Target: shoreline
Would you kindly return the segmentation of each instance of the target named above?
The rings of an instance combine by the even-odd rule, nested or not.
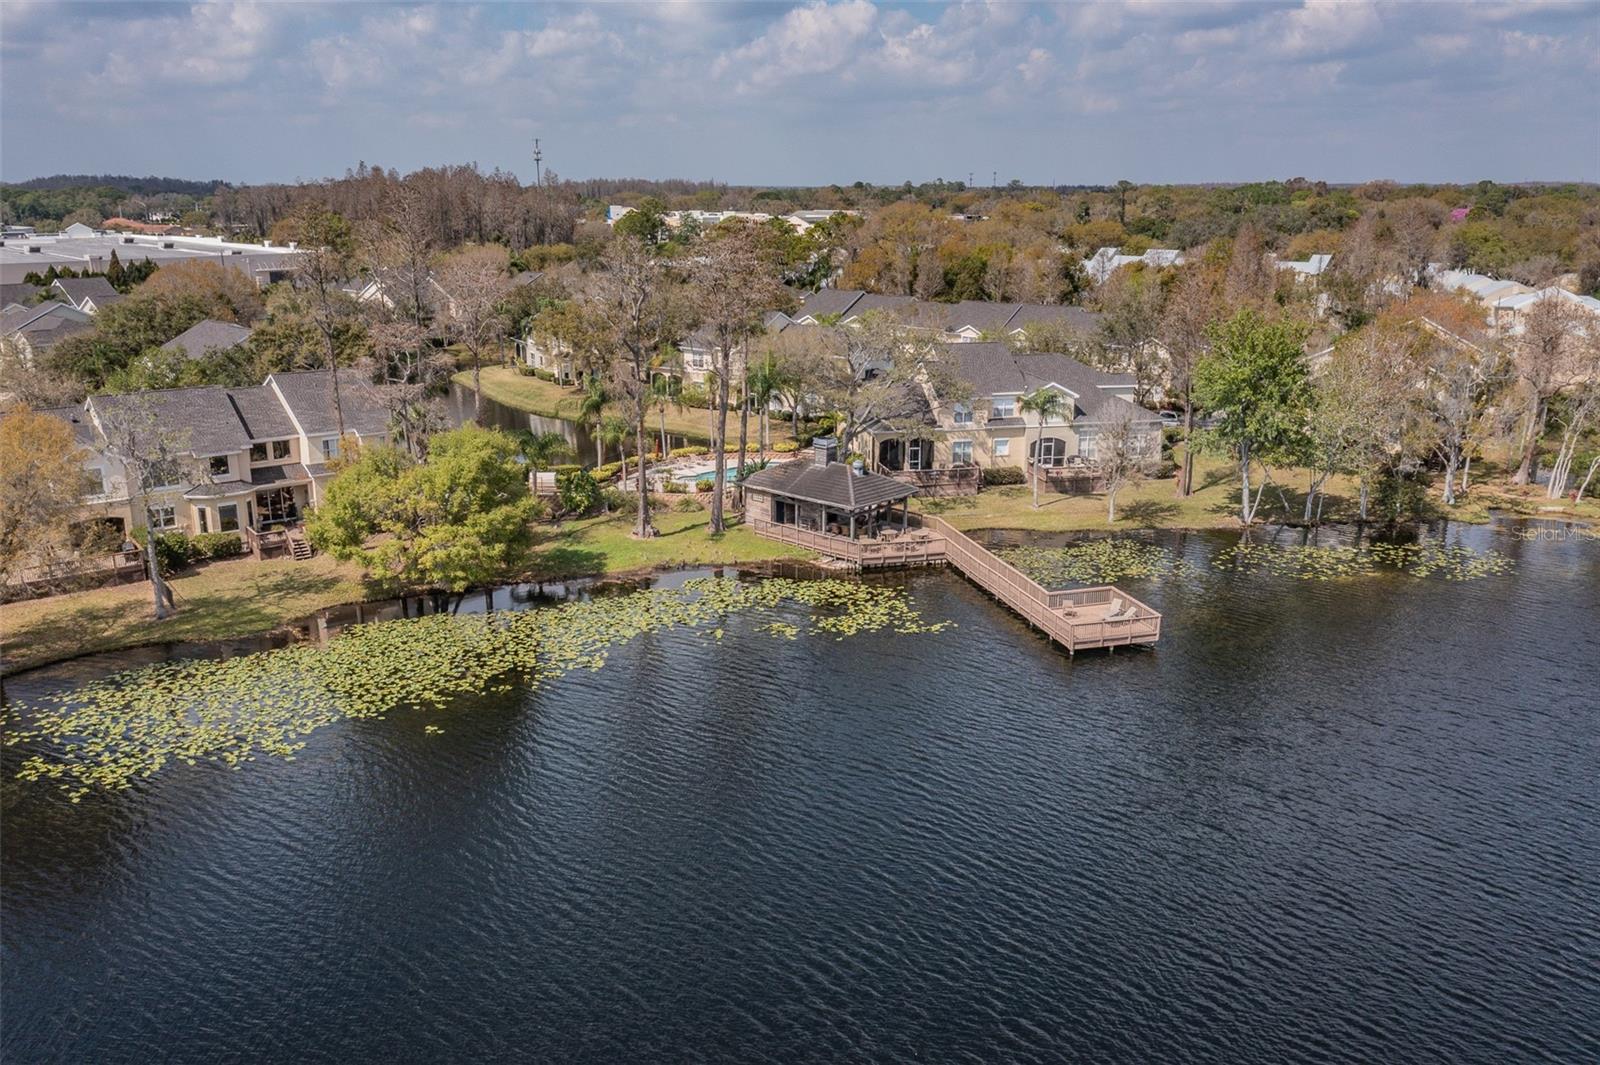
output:
[[[147,632],[127,641],[115,641],[102,647],[49,656],[12,670],[0,662],[0,680],[14,680],[36,671],[101,654],[113,654],[162,646],[213,649],[240,640],[304,639],[316,620],[332,612],[431,598],[435,593],[425,591],[347,599],[314,608],[308,613],[261,627],[245,627],[202,638]],[[812,556],[788,557],[662,562],[595,573],[552,571],[533,578],[506,581],[486,589],[475,589],[460,593],[436,593],[448,598],[469,598],[510,588],[543,587],[547,585],[577,585],[580,591],[646,581],[667,574],[696,570],[715,571],[733,568],[767,576],[786,567],[808,571],[808,577],[839,576]],[[1141,532],[1243,532],[1243,527],[1220,524],[1203,526],[1173,525],[1104,529],[1047,529],[993,525],[974,526],[964,532],[1081,536],[1103,534],[1117,536]],[[1600,524],[1569,515],[1523,515],[1492,510],[1485,520],[1461,522],[1478,527],[1498,520],[1518,522],[1548,521],[1600,529]],[[1316,527],[1286,521],[1253,525],[1257,529],[1361,529],[1377,523],[1328,522]],[[1413,527],[1426,528],[1437,521],[1410,522]],[[157,625],[153,620],[143,620],[140,627]]]

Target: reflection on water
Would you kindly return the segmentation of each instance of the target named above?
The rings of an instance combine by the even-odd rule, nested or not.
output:
[[[5,1015],[0,1054],[6,1061],[784,1061],[1587,1062],[1600,1059],[1600,798],[1600,541],[1520,537],[1504,526],[1424,533],[1514,559],[1511,571],[1463,583],[1393,574],[1320,583],[1210,566],[1238,534],[1151,534],[1191,565],[1127,588],[1168,618],[1159,649],[1068,658],[958,576],[940,570],[891,575],[928,619],[957,625],[932,637],[772,640],[756,615],[729,617],[722,640],[660,632],[615,649],[608,667],[444,713],[401,712],[320,730],[295,761],[173,768],[129,791],[68,806],[50,786],[5,782],[0,859]]]
[[[510,431],[525,430],[537,433],[554,432],[564,436],[572,450],[572,461],[585,465],[598,465],[619,460],[621,451],[614,446],[597,446],[597,441],[589,426],[578,421],[527,413],[484,396],[481,401],[481,417],[484,424]],[[450,424],[458,426],[474,419],[473,391],[469,386],[453,382],[447,400]],[[665,437],[669,449],[687,446],[688,438],[668,432]],[[651,445],[655,447],[662,434],[653,431],[650,436]]]

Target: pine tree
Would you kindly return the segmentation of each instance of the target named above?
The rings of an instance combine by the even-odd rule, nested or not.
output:
[[[127,291],[126,284],[126,272],[119,259],[117,252],[113,248],[105,276],[109,283],[120,292]]]

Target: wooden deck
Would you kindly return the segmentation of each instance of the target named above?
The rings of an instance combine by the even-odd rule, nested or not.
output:
[[[766,538],[808,549],[836,560],[845,562],[858,569],[873,569],[932,564],[944,561],[943,538],[913,530],[908,534],[890,539],[855,539],[746,516],[746,524],[756,533]]]
[[[1161,613],[1111,585],[1059,591],[1048,590],[940,518],[922,514],[923,527],[943,537],[945,558],[965,575],[1069,651],[1153,644],[1160,638]]]
[[[750,528],[758,535],[811,550],[863,570],[947,562],[1071,653],[1081,650],[1155,644],[1160,637],[1162,614],[1112,585],[1057,591],[1048,590],[937,516],[919,515],[921,537],[914,533],[887,540],[855,539],[746,517]]]

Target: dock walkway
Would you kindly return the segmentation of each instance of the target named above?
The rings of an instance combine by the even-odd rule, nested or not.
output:
[[[1048,590],[939,517],[928,515],[914,516],[921,532],[888,540],[857,539],[746,517],[751,529],[759,535],[811,550],[861,569],[882,568],[946,562],[1070,652],[1081,650],[1155,644],[1160,637],[1162,614],[1118,588],[1106,585],[1059,591]]]

